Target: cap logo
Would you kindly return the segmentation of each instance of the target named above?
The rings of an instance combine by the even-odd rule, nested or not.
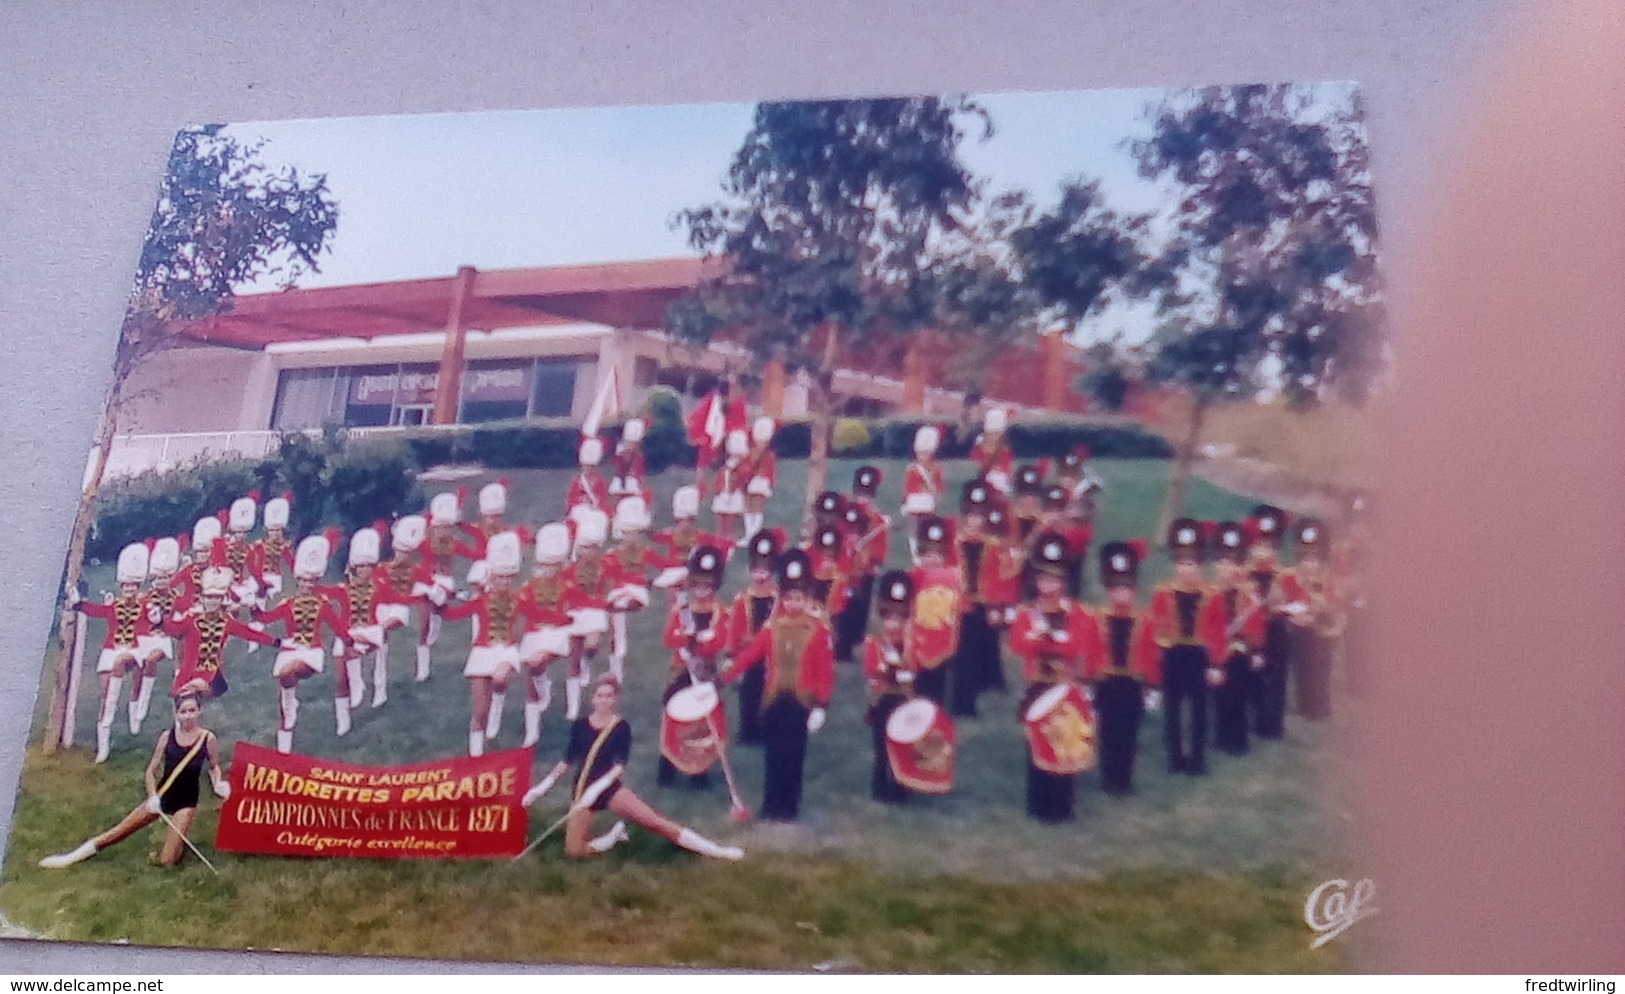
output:
[[[1265,518],[1260,521],[1259,526],[1260,531],[1267,532],[1275,531],[1276,523],[1273,518]]]
[[[1051,542],[1044,547],[1044,555],[1047,559],[1054,560],[1060,559],[1063,551],[1059,543]]]
[[[793,561],[786,565],[785,572],[786,576],[791,579],[800,579],[804,573],[801,561]]]
[[[1240,543],[1240,537],[1238,533],[1231,531],[1224,534],[1222,538],[1223,543],[1227,546],[1238,546]]]
[[[1121,572],[1127,571],[1129,567],[1129,563],[1128,558],[1124,555],[1119,553],[1114,555],[1111,560],[1111,565],[1113,570]]]
[[[1177,541],[1182,544],[1187,544],[1194,543],[1196,537],[1194,529],[1184,528],[1177,533]]]
[[[971,499],[975,502],[980,502],[986,499],[986,490],[978,486],[971,491]]]
[[[891,589],[891,598],[894,600],[901,600],[905,598],[907,591],[906,585],[902,583],[894,583]]]
[[[701,557],[699,565],[702,570],[708,571],[714,569],[716,565],[716,557],[708,553]]]
[[[1312,542],[1316,540],[1318,536],[1318,530],[1314,528],[1305,528],[1302,534],[1303,541],[1308,542]]]

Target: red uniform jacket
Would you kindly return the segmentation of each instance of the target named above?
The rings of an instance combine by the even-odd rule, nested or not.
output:
[[[823,621],[810,613],[782,613],[775,617],[747,644],[738,652],[721,677],[721,682],[727,684],[736,681],[753,666],[765,664],[766,670],[762,702],[764,710],[784,694],[792,694],[807,707],[828,707],[833,694],[835,675],[831,631]]]
[[[607,555],[601,561],[580,560],[566,567],[562,574],[565,583],[571,588],[580,607],[608,610],[608,597],[611,591],[627,582]]]
[[[196,679],[212,682],[215,676],[222,673],[226,641],[233,637],[268,645],[277,645],[277,639],[234,619],[223,608],[212,612],[187,615],[179,618],[171,617],[163,626],[163,631],[181,642],[181,653],[171,693],[178,693],[182,687]]]
[[[1256,566],[1248,570],[1248,575],[1259,588],[1261,595],[1276,605],[1270,611],[1270,617],[1290,618],[1278,608],[1290,603],[1307,601],[1307,594],[1292,571],[1278,564]]]
[[[970,455],[977,465],[979,474],[984,477],[993,472],[1003,473],[1008,485],[1014,473],[1014,455],[1008,443],[1007,436],[1001,434],[995,443],[990,443],[985,436],[978,439]]]
[[[1159,647],[1165,649],[1178,646],[1201,646],[1205,649],[1223,638],[1223,632],[1211,629],[1217,616],[1205,607],[1213,591],[1205,582],[1188,589],[1171,582],[1159,585],[1153,592],[1150,609],[1155,641]]]
[[[229,532],[224,536],[226,563],[232,570],[234,575],[234,582],[239,583],[251,576],[258,582],[260,571],[255,569],[252,561],[254,548],[245,538],[238,537],[239,533]]]
[[[748,486],[753,479],[761,477],[766,479],[770,487],[776,486],[777,457],[770,445],[754,445],[742,464],[739,472],[744,482],[741,486]]]
[[[1021,601],[1021,581],[1025,562],[1023,546],[1008,540],[995,538],[989,540],[982,564],[980,586],[982,602],[989,606],[1008,607]]]
[[[419,585],[433,586],[435,573],[416,551],[408,553],[397,553],[388,561],[375,567],[374,573],[389,590],[391,599],[401,603],[426,600],[422,595],[414,592]]]
[[[572,480],[567,494],[566,505],[566,514],[579,505],[587,505],[612,516],[614,511],[608,491],[608,482],[594,467],[584,467]]]
[[[638,492],[643,493],[646,489],[645,481],[646,475],[646,460],[641,445],[627,445],[623,443],[617,446],[612,462],[612,475],[622,480],[637,480]],[[607,511],[607,483],[605,494],[606,500],[605,510]]]
[[[605,562],[612,569],[625,578],[625,582],[647,586],[659,572],[667,568],[684,565],[684,561],[655,549],[649,541],[640,538],[636,541],[623,541],[605,554]]]
[[[1119,615],[1108,606],[1100,610],[1096,618],[1103,648],[1098,666],[1090,669],[1089,676],[1091,680],[1112,676],[1132,676],[1152,686],[1161,686],[1161,652],[1156,642],[1154,625],[1147,611],[1134,610]]]
[[[722,550],[725,562],[731,554],[733,543],[716,535],[704,532],[691,520],[678,523],[668,530],[650,535],[650,541],[665,546],[675,565],[685,565],[692,550],[701,545],[708,544]]]
[[[850,598],[849,578],[852,572],[851,561],[844,548],[833,555],[815,547],[806,550],[812,562],[812,572],[818,591],[822,591],[822,609],[826,618],[832,618],[842,613]]]
[[[994,593],[1001,593],[1009,584],[1002,582],[999,573],[999,541],[989,536],[970,537],[961,535],[957,538],[955,562],[959,573],[961,590],[964,594],[963,610],[970,610],[974,605],[1005,603],[988,597],[989,579],[993,580]]]
[[[410,603],[410,598],[397,597],[382,569],[376,567],[366,579],[349,577],[343,583],[322,588],[323,595],[329,598],[343,630],[377,624],[376,612],[379,606],[392,603]]]
[[[528,620],[520,609],[520,592],[514,589],[500,590],[483,590],[467,601],[447,604],[443,613],[447,620],[455,621],[478,615],[479,620],[478,637],[472,645],[485,648],[501,645],[514,645],[521,641]]]
[[[1010,649],[1022,659],[1025,679],[1030,683],[1082,682],[1100,667],[1107,650],[1101,639],[1101,629],[1094,615],[1080,603],[1067,598],[1060,598],[1053,612],[1042,611],[1036,604],[1023,606],[1011,628]],[[1050,614],[1060,615],[1059,623]]]
[[[1263,609],[1250,610],[1253,600],[1251,596],[1252,584],[1243,580],[1230,587],[1216,587],[1203,605],[1204,617],[1199,627],[1207,634],[1210,659],[1216,663],[1226,660],[1234,653],[1250,653],[1262,647],[1265,629],[1266,613]],[[1234,634],[1230,634],[1230,628],[1241,622]]]
[[[568,581],[563,570],[551,576],[533,576],[519,589],[519,609],[525,618],[528,628],[565,627],[571,623],[570,612],[584,605],[578,592]]]
[[[712,495],[726,493],[744,493],[749,481],[749,475],[745,467],[747,460],[743,459],[736,463],[730,456],[717,470],[712,481],[712,486],[708,492]]]
[[[671,678],[687,673],[688,663],[684,658],[685,650],[693,662],[706,660],[714,662],[729,645],[728,605],[719,598],[713,598],[707,611],[696,607],[673,608],[669,613],[663,636],[663,644],[672,651]]]
[[[855,568],[864,575],[877,573],[884,565],[889,555],[890,521],[868,497],[854,497],[850,498],[860,503],[868,518],[868,529],[866,534],[856,536],[854,551]]]
[[[728,433],[734,430],[749,431],[748,413],[744,399],[736,395],[725,403],[717,392],[713,391],[705,397],[689,416],[688,425],[688,440],[698,451],[698,465],[702,467],[710,466],[721,451]],[[713,406],[721,404],[722,421],[721,432],[714,441],[708,433],[707,428]]]
[[[778,603],[778,592],[776,588],[770,587],[763,591],[748,586],[731,601],[728,622],[728,651],[736,652],[748,643],[775,614]],[[765,599],[768,605],[761,625],[756,623],[755,602],[760,598]]]
[[[466,541],[459,535],[459,529],[454,527],[441,532],[436,528],[431,528],[423,546],[425,560],[432,575],[454,575],[458,559],[478,560],[483,558],[483,543],[477,546]]]
[[[915,671],[906,645],[890,645],[882,634],[868,635],[863,644],[863,668],[871,698],[889,694],[906,693],[910,684],[901,683],[897,678],[899,673]]]
[[[961,617],[966,603],[959,570],[955,564],[939,567],[918,567],[911,571],[916,590],[910,623],[912,627],[910,665],[920,669],[936,669],[957,651]]]
[[[102,648],[109,649],[134,646],[138,637],[152,634],[154,627],[148,616],[148,601],[140,593],[130,597],[120,596],[109,603],[98,603],[83,599],[75,605],[75,609],[88,616],[105,621],[108,625]],[[168,615],[159,614],[159,623]]]
[[[347,631],[331,600],[318,592],[306,595],[297,593],[280,601],[273,609],[252,612],[255,621],[262,625],[284,623],[287,638],[297,641],[305,648],[321,648],[323,644],[322,627],[326,626],[336,638],[344,639]]]
[[[945,476],[943,466],[934,460],[928,468],[916,460],[910,464],[904,475],[903,488],[905,499],[917,493],[927,493],[933,496],[940,505],[945,491]]]
[[[191,607],[191,599],[183,588],[172,581],[166,588],[150,588],[144,596],[144,603],[150,613],[155,607],[158,620],[154,626],[155,631],[174,615],[186,612]]]
[[[251,572],[255,577],[280,576],[285,572],[294,570],[295,548],[285,535],[279,537],[268,535],[250,545],[249,561]]]

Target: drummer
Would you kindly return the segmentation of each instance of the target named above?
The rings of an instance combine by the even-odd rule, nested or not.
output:
[[[881,803],[898,804],[906,800],[908,791],[893,775],[887,753],[886,725],[893,712],[913,695],[914,672],[910,657],[909,634],[916,584],[907,572],[893,570],[883,575],[877,585],[876,609],[880,623],[879,632],[868,636],[863,645],[863,664],[870,694],[870,703],[864,719],[872,730],[874,750],[871,796]]]
[[[1086,731],[1092,739],[1092,730],[1078,727],[1078,720],[1090,717],[1081,687],[1087,673],[1096,665],[1103,652],[1099,622],[1082,604],[1066,596],[1068,552],[1064,535],[1055,530],[1036,534],[1033,555],[1027,564],[1037,596],[1019,611],[1011,631],[1011,650],[1022,659],[1027,686],[1017,716],[1028,725],[1030,744],[1027,781],[1027,813],[1037,820],[1054,823],[1068,821],[1074,818],[1077,766],[1093,757],[1078,755]],[[1047,750],[1044,744],[1057,742],[1048,729],[1064,733],[1064,740]],[[1072,721],[1058,721],[1067,714],[1061,704],[1070,698]]]
[[[688,564],[686,598],[670,611],[663,641],[673,654],[669,680],[662,697],[663,707],[680,691],[696,682],[715,681],[718,656],[728,647],[727,629],[728,611],[717,597],[726,560],[722,547],[702,544],[691,553]],[[674,785],[679,771],[669,758],[662,754],[656,781],[662,786]],[[709,773],[691,774],[690,783],[702,787],[709,784]],[[718,701],[718,721],[725,721]]]
[[[781,528],[762,529],[752,538],[750,550],[750,579],[745,589],[735,598],[729,611],[728,636],[730,650],[744,646],[759,632],[775,612],[779,598],[775,572],[779,557],[784,550],[785,538]],[[740,680],[738,744],[762,745],[761,710],[765,676],[763,669],[754,668]]]

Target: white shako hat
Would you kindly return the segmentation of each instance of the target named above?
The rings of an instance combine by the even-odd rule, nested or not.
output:
[[[630,496],[621,499],[616,508],[614,526],[617,532],[640,531],[648,529],[652,523],[645,500],[639,496]]]
[[[313,535],[305,538],[298,544],[295,555],[294,572],[295,577],[301,579],[320,579],[325,575],[331,551],[328,539],[321,535]]]
[[[491,571],[489,560],[482,559],[472,563],[466,576],[466,581],[469,586],[483,586],[486,582]]]
[[[505,531],[491,537],[487,542],[486,559],[492,574],[513,576],[520,571],[522,546],[518,534],[512,531]]]
[[[749,439],[744,431],[736,429],[728,432],[725,442],[726,451],[729,456],[736,457],[742,457],[748,454],[750,449]]]
[[[150,554],[149,574],[172,574],[178,570],[180,561],[179,543],[175,538],[166,536],[156,540]]]
[[[1008,413],[1006,409],[1001,407],[990,408],[985,414],[983,421],[983,428],[986,433],[996,433],[1004,431],[1008,424]]]
[[[641,442],[645,436],[646,428],[646,422],[640,418],[634,418],[625,422],[621,437],[623,441],[630,443]]]
[[[776,431],[776,425],[773,419],[765,416],[756,418],[752,428],[752,440],[759,444],[765,444],[771,441]]]
[[[917,454],[934,454],[938,449],[940,442],[940,432],[938,428],[932,425],[920,426],[916,433],[913,445],[913,451]]]
[[[150,552],[145,543],[132,543],[122,549],[117,560],[117,582],[122,583],[141,583],[146,580],[149,570]]]
[[[427,523],[423,516],[414,514],[401,517],[391,525],[391,539],[393,548],[398,552],[412,552],[422,545],[426,535]]]
[[[583,439],[578,449],[578,463],[582,466],[596,466],[601,463],[603,456],[603,445],[601,440],[595,436],[590,436]]]
[[[267,529],[286,529],[289,523],[291,495],[286,494],[266,502],[264,513],[264,523]]]
[[[247,532],[253,529],[257,512],[257,501],[252,497],[246,496],[233,501],[229,513],[229,529],[234,532]]]
[[[576,547],[603,545],[608,536],[608,516],[598,509],[589,509],[578,516],[575,540]]]
[[[348,553],[348,566],[375,565],[379,562],[381,538],[377,531],[370,527],[357,530],[351,537]]]
[[[442,492],[435,495],[430,501],[430,523],[437,525],[444,525],[453,524],[459,521],[461,516],[460,502],[458,494],[451,492]]]
[[[481,490],[478,498],[479,514],[484,515],[500,515],[506,513],[507,505],[507,486],[502,480],[486,484]]]
[[[673,494],[672,503],[673,516],[678,519],[691,519],[698,517],[700,505],[700,494],[698,488],[692,485],[686,485],[676,489]]]
[[[193,528],[191,543],[193,550],[203,550],[207,552],[221,535],[221,525],[218,517],[212,515],[198,520]]]
[[[229,567],[219,566],[210,566],[202,571],[200,593],[204,596],[210,596],[223,597],[228,593],[235,578],[233,571]]]
[[[568,557],[570,545],[569,528],[563,523],[554,522],[543,525],[538,531],[535,540],[535,559],[537,563],[555,565],[563,563]]]

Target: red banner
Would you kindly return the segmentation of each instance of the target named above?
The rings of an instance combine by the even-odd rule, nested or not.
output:
[[[531,750],[513,750],[412,765],[381,767],[358,766],[297,754],[286,754],[238,741],[230,771],[231,796],[222,809],[215,847],[222,851],[290,856],[356,858],[486,858],[518,855],[526,844],[528,823],[521,799],[530,786]]]

